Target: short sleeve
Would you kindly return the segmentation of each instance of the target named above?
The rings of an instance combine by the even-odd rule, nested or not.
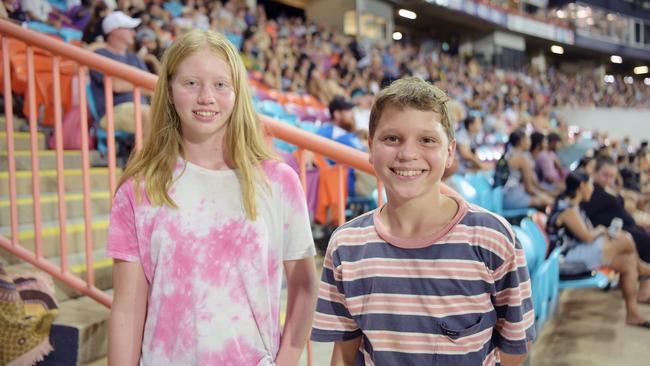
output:
[[[139,262],[140,260],[137,234],[136,234],[135,211],[135,205],[133,187],[133,181],[128,181],[119,188],[113,200],[108,234],[107,249],[107,255],[112,258],[119,259],[130,262]]]
[[[534,325],[535,318],[533,309],[531,285],[523,248],[510,229],[511,239],[507,241],[504,246],[511,249],[509,255],[493,273],[495,284],[496,293],[495,308],[498,316],[496,327],[495,342],[497,347],[508,354],[522,354],[528,352],[528,342],[533,341],[536,336]]]
[[[335,238],[333,237],[328,246],[328,250],[324,259],[322,275],[319,288],[319,292],[311,337],[312,341],[327,342],[341,341],[353,339],[363,334],[347,308],[340,269],[340,264],[335,247]]]
[[[276,168],[281,176],[280,181],[282,185],[281,203],[282,207],[284,237],[283,248],[283,260],[295,260],[313,256],[316,254],[310,223],[305,195],[297,175],[293,169],[284,163],[278,163]]]

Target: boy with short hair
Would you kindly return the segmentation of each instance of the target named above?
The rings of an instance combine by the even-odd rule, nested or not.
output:
[[[335,342],[331,365],[513,365],[517,365],[525,359],[529,344],[535,336],[530,284],[523,250],[509,225],[503,218],[464,201],[440,188],[444,170],[452,165],[455,149],[454,133],[448,109],[449,99],[441,90],[418,78],[405,78],[395,82],[380,92],[371,110],[369,132],[370,161],[386,189],[388,201],[384,206],[356,218],[341,227],[332,235],[325,259],[312,336],[313,341]]]

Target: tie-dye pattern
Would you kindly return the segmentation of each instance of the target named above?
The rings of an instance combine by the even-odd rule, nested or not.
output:
[[[114,199],[108,243],[108,256],[128,261],[140,262],[150,285],[150,290],[142,350],[141,365],[272,365],[280,343],[280,327],[279,316],[283,261],[304,258],[315,254],[303,191],[294,170],[282,163],[266,162],[262,164],[271,188],[270,193],[260,184],[257,190],[258,219],[252,222],[244,215],[240,186],[234,171],[211,171],[189,163],[183,172],[183,161],[177,165],[175,175],[182,174],[169,192],[179,208],[173,209],[166,206],[151,206],[146,197],[136,204],[132,180],[120,187]]]

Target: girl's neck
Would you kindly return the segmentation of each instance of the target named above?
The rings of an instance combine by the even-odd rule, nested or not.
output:
[[[571,198],[569,198],[569,200],[572,204],[577,206],[578,205],[582,202],[582,195],[581,197],[580,193],[576,193],[575,197]]]
[[[186,139],[183,140],[183,148],[186,160],[201,167],[212,170],[224,170],[233,169],[234,165],[227,151],[222,137],[220,141],[212,139],[201,141],[194,141]]]

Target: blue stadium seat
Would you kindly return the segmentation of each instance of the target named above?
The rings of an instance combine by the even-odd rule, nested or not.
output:
[[[503,209],[503,186],[498,186],[493,188],[492,193],[492,211],[508,219],[522,217],[530,216],[536,210],[530,207],[515,209]]]
[[[90,83],[86,83],[86,89],[87,103],[90,113],[93,118],[96,131],[97,143],[97,150],[104,156],[107,152],[107,133],[104,129],[100,127],[100,119],[94,99]],[[116,141],[129,139],[133,139],[133,134],[123,131],[115,130],[115,139]]]
[[[520,244],[522,245],[526,259],[531,285],[533,306],[535,311],[535,322],[536,329],[541,330],[548,317],[548,280],[547,275],[550,271],[548,263],[539,260],[533,241],[523,228],[515,225],[513,229]]]

